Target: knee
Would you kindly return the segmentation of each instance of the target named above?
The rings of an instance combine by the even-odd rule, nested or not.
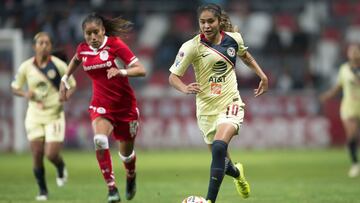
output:
[[[109,148],[108,137],[106,135],[100,134],[96,134],[94,137],[94,142],[95,148],[96,150],[107,149]]]

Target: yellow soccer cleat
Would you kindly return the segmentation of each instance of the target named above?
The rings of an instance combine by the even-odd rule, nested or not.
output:
[[[249,197],[250,195],[250,186],[248,182],[246,181],[244,173],[243,165],[240,163],[236,163],[235,166],[239,171],[240,172],[240,176],[238,178],[234,178],[234,183],[239,194],[245,199]]]
[[[207,203],[212,203],[211,200],[207,200]]]

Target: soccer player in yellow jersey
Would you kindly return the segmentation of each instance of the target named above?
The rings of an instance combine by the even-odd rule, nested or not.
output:
[[[64,74],[67,68],[67,64],[55,56],[51,55],[52,47],[52,43],[48,34],[43,31],[35,35],[33,42],[33,48],[35,52],[35,56],[24,61],[20,66],[14,80],[11,84],[12,90],[15,95],[28,98],[28,107],[25,120],[25,126],[33,158],[33,171],[40,191],[38,196],[36,196],[36,200],[47,200],[48,196],[48,191],[45,178],[45,172],[43,160],[44,155],[54,164],[57,170],[57,176],[56,181],[59,188],[65,184],[67,177],[67,173],[63,159],[60,153],[63,144],[65,132],[65,123],[63,105],[60,100],[59,89],[61,78]],[[74,78],[70,78],[71,91],[68,92],[67,97],[71,95],[75,89],[76,83]],[[26,84],[27,90],[23,89]]]
[[[337,84],[325,92],[320,96],[320,101],[323,102],[333,97],[342,91],[343,95],[341,102],[340,110],[340,114],[341,118],[345,131],[348,143],[347,142],[352,165],[348,173],[349,177],[355,177],[359,175],[360,170],[360,166],[358,162],[357,150],[358,146],[358,140],[360,124],[360,44],[351,44],[348,48],[347,53],[348,61],[340,66],[338,77]]]
[[[200,33],[193,38],[183,44],[179,51],[174,63],[170,69],[169,81],[171,85],[181,92],[188,94],[196,94],[197,118],[199,127],[203,134],[204,140],[209,147],[212,153],[212,161],[210,171],[210,179],[206,201],[215,203],[221,183],[225,174],[233,177],[237,189],[240,195],[244,198],[249,197],[250,189],[249,185],[245,178],[242,164],[239,163],[234,165],[230,159],[227,149],[231,140],[238,132],[244,117],[244,106],[238,90],[235,69],[236,58],[240,57],[244,63],[252,69],[261,79],[258,88],[253,91],[256,97],[267,91],[268,87],[268,79],[257,63],[247,50],[240,34],[234,30],[228,17],[219,5],[213,4],[208,4],[198,8],[198,20],[200,28]],[[195,72],[196,82],[185,85],[181,78],[191,63]]]

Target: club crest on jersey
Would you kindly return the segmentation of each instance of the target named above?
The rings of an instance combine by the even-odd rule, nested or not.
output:
[[[109,56],[108,51],[106,50],[102,50],[100,53],[100,59],[104,61],[108,60]]]
[[[229,47],[227,50],[227,54],[231,57],[234,57],[236,53],[235,54],[235,49],[233,47]]]
[[[46,75],[47,73],[47,75],[50,79],[54,79],[56,77],[56,73],[55,70],[51,70],[47,71]]]

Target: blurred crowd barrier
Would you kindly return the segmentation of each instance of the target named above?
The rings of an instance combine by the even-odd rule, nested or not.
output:
[[[268,94],[257,98],[247,92],[243,92],[243,99],[246,104],[245,111],[245,120],[240,130],[239,136],[235,137],[231,145],[244,149],[294,148],[324,148],[343,144],[345,140],[338,113],[339,104],[338,100],[329,101],[322,109],[313,93],[302,93],[287,95]],[[138,96],[138,103],[141,115],[139,132],[136,141],[139,148],[149,149],[169,148],[167,149],[205,147],[201,133],[197,126],[195,112],[195,96],[180,95],[169,88],[150,92],[142,91]],[[67,125],[65,147],[75,149],[93,149],[93,136],[90,121],[86,107],[89,98],[73,99],[66,105]],[[12,150],[12,124],[11,119],[1,119],[0,126],[0,151],[6,151]],[[7,106],[12,106],[10,101]]]

